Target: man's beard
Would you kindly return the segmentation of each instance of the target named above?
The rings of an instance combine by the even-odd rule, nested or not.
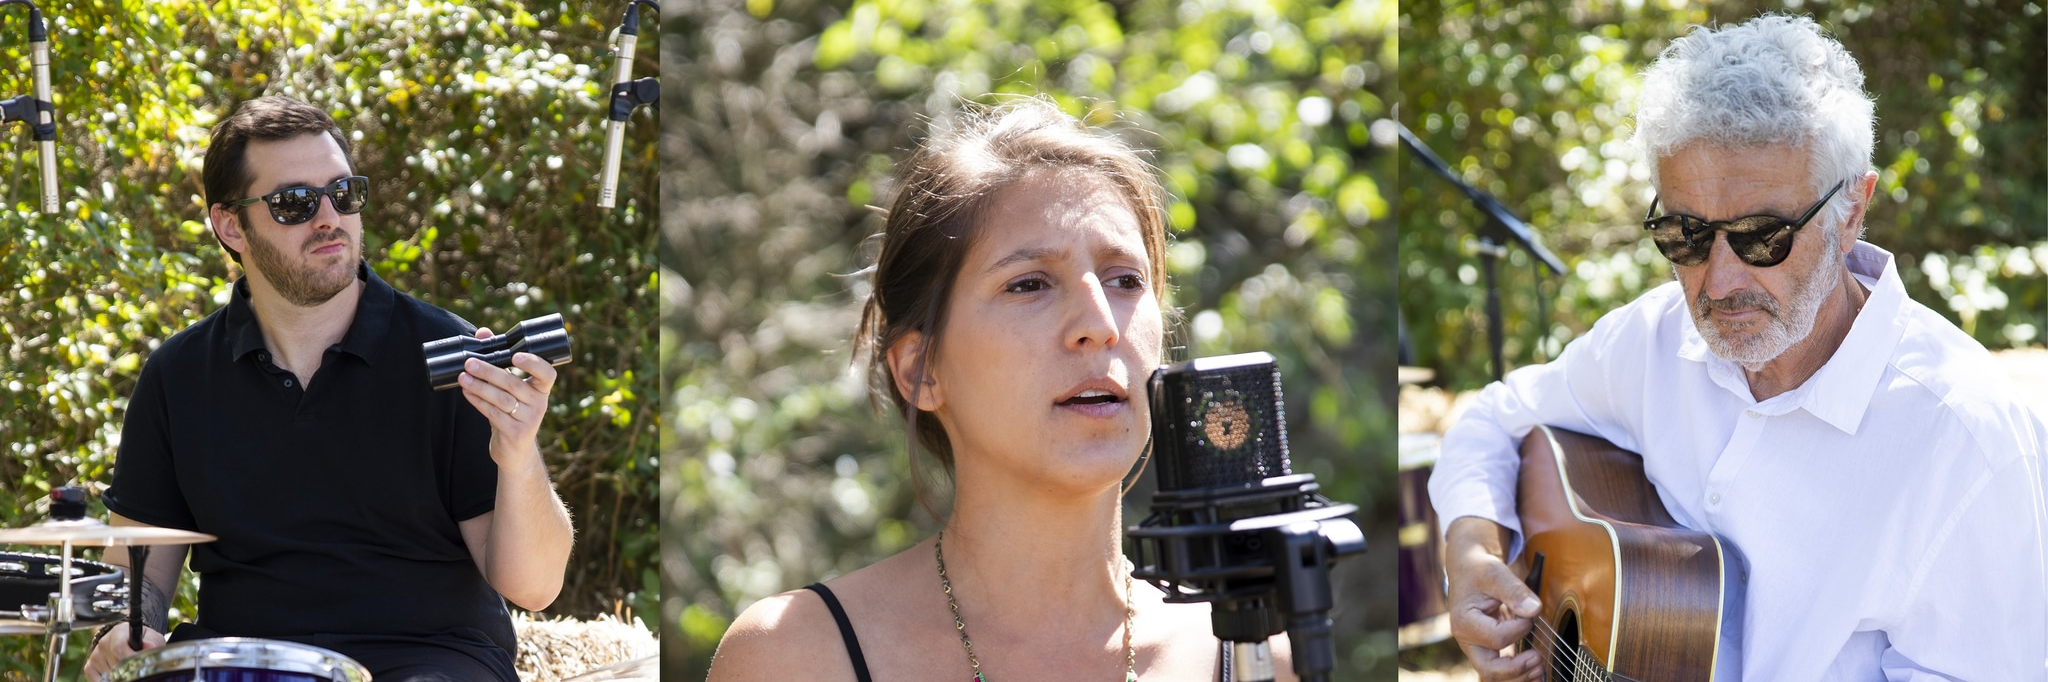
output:
[[[286,301],[301,307],[312,307],[325,303],[353,283],[356,278],[357,258],[345,258],[343,267],[325,270],[316,269],[304,264],[304,253],[317,246],[338,241],[347,245],[347,251],[352,254],[359,254],[347,233],[337,228],[310,236],[300,249],[301,260],[298,266],[288,262],[288,257],[266,238],[257,235],[254,230],[245,230],[249,237],[250,253],[256,267]]]
[[[1715,355],[1741,365],[1748,371],[1755,372],[1810,335],[1822,303],[1840,282],[1842,263],[1833,256],[1839,244],[1831,232],[1823,231],[1824,251],[1813,268],[1797,281],[1789,301],[1783,304],[1761,291],[1741,291],[1724,299],[1710,299],[1702,292],[1696,296],[1690,308],[1697,330]],[[1746,333],[1722,330],[1708,315],[1709,311],[1756,309],[1767,315],[1759,330]]]

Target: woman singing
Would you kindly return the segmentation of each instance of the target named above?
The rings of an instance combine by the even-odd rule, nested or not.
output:
[[[1205,605],[1167,605],[1160,590],[1132,579],[1121,549],[1121,482],[1146,452],[1150,418],[1144,382],[1162,359],[1166,323],[1163,194],[1148,165],[1126,144],[1036,99],[967,113],[938,131],[902,168],[899,194],[889,212],[860,332],[874,390],[894,405],[916,441],[953,478],[954,500],[941,532],[894,556],[825,583],[767,598],[749,607],[725,635],[712,665],[711,680],[1078,682],[1092,680],[1205,681],[1218,679],[1219,652]],[[1274,663],[1283,679],[1293,679],[1284,660]]]

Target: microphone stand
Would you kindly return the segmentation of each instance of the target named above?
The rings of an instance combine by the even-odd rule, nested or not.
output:
[[[1552,274],[1562,275],[1564,271],[1561,261],[1541,244],[1534,230],[1517,218],[1491,195],[1463,181],[1417,137],[1404,124],[1397,124],[1401,141],[1413,156],[1431,170],[1462,191],[1486,219],[1474,250],[1481,259],[1486,285],[1486,314],[1488,318],[1488,342],[1494,381],[1500,381],[1504,375],[1504,325],[1497,279],[1497,261],[1507,254],[1506,246],[1510,243],[1519,244]]]
[[[61,662],[76,621],[76,606],[72,589],[73,561],[73,545],[70,539],[62,541],[58,590],[50,595],[47,604],[49,617],[45,627],[47,640],[43,682],[58,682]],[[84,518],[86,504],[84,491],[78,487],[62,486],[51,493],[50,518],[59,521],[76,521]]]
[[[1212,602],[1212,629],[1217,639],[1231,643],[1233,678],[1239,682],[1269,682],[1274,679],[1268,638],[1283,631],[1289,632],[1294,659],[1292,667],[1304,682],[1326,681],[1334,669],[1335,655],[1329,611],[1335,606],[1329,571],[1337,559],[1366,550],[1362,529],[1350,518],[1357,506],[1331,502],[1321,496],[1313,473],[1272,477],[1241,491],[1162,491],[1155,496],[1153,517],[1126,531],[1135,544],[1134,576],[1166,589],[1168,603]],[[1225,523],[1220,522],[1252,508],[1266,513]]]
[[[29,0],[0,0],[0,5],[21,4],[29,8],[29,31],[34,97],[20,96],[0,101],[0,123],[21,120],[29,126],[32,138],[38,144],[42,181],[41,212],[54,215],[59,209],[56,170],[55,143],[55,112],[51,91],[49,71],[49,53],[47,31],[41,11]]]
[[[659,102],[659,82],[655,77],[631,80],[633,54],[637,43],[640,22],[639,7],[644,4],[658,12],[661,8],[656,0],[630,0],[622,16],[615,60],[615,78],[611,89],[607,119],[607,139],[598,204],[599,208],[610,209],[616,205],[616,186],[626,122],[635,108]]]

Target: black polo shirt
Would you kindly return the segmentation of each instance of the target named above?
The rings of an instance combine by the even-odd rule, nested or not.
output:
[[[362,636],[387,644],[395,637],[462,647],[480,644],[517,652],[504,601],[483,578],[461,536],[457,523],[493,509],[497,471],[488,453],[489,423],[456,391],[431,390],[420,344],[475,329],[454,315],[391,289],[364,264],[358,267],[365,289],[344,339],[327,350],[309,388],[273,362],[249,303],[247,281],[236,281],[229,305],[170,338],[148,358],[127,410],[112,483],[104,498],[110,510],[145,524],[216,534],[220,540],[192,546],[191,568],[201,576],[197,626],[206,632],[311,642],[348,654],[350,638]]]

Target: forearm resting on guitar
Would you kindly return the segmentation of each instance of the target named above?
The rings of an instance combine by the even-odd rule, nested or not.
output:
[[[1465,516],[1454,520],[1445,531],[1446,555],[1459,551],[1483,551],[1504,563],[1508,560],[1507,552],[1512,540],[1512,532],[1507,527],[1488,519],[1475,516]]]

